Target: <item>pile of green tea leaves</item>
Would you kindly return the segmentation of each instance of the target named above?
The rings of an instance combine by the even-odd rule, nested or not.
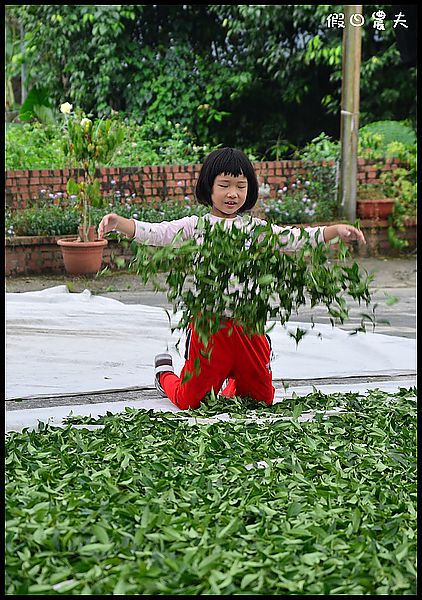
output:
[[[68,423],[62,428],[41,425],[38,431],[15,432],[6,436],[6,594],[11,595],[164,595],[299,595],[416,595],[416,388],[403,389],[393,394],[374,390],[363,396],[353,393],[326,395],[316,391],[306,397],[287,400],[270,407],[248,400],[215,398],[195,411],[173,413],[128,409],[123,413],[89,420],[103,427],[91,431]],[[203,417],[228,412],[232,420],[198,424]],[[315,411],[314,420],[304,422],[298,416],[305,411]],[[344,411],[329,417],[323,412],[335,407]],[[250,420],[251,413],[261,417],[259,422]]]
[[[274,233],[270,224],[256,226],[249,232],[244,228],[226,228],[222,223],[212,224],[202,217],[197,225],[201,243],[194,239],[182,241],[179,233],[171,245],[157,249],[141,244],[133,245],[135,254],[132,267],[144,282],[152,281],[157,290],[165,291],[175,311],[181,310],[182,314],[177,328],[185,329],[192,319],[195,329],[205,346],[209,337],[222,326],[220,316],[229,315],[237,323],[242,325],[247,334],[265,334],[270,319],[277,319],[283,324],[287,322],[293,312],[310,302],[311,307],[321,304],[325,305],[333,325],[348,320],[347,296],[367,305],[372,301],[369,286],[373,277],[360,269],[357,263],[347,264],[350,253],[344,243],[340,241],[337,255],[333,257],[333,252],[326,244],[320,243],[315,247],[311,245],[308,232],[301,228],[301,247],[293,252],[284,251],[292,234],[287,228],[284,234]],[[159,283],[156,276],[163,271],[166,275],[165,286]],[[186,285],[189,277],[193,278],[193,287]]]

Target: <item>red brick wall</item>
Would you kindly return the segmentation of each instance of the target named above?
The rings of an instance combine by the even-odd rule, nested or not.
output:
[[[101,180],[103,192],[107,193],[115,189],[121,192],[122,196],[134,194],[139,201],[149,202],[161,199],[182,199],[186,196],[193,201],[195,184],[201,165],[191,165],[179,166],[151,166],[115,168],[100,168],[98,175]],[[25,208],[29,200],[37,200],[42,189],[49,193],[66,192],[66,184],[69,177],[76,174],[68,169],[6,171],[6,206],[13,209]],[[277,191],[285,182],[306,174],[306,169],[303,161],[254,162],[260,183],[269,183],[271,190],[271,197],[276,197]],[[382,172],[397,167],[399,162],[395,159],[388,159],[383,163],[358,159],[358,182],[363,183],[375,183],[379,181],[379,177]],[[334,165],[334,161],[323,161],[321,165]]]

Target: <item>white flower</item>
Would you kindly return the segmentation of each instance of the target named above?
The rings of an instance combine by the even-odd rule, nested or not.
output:
[[[137,219],[138,218],[138,214],[137,213],[133,213],[133,218]]]
[[[116,181],[115,180],[111,180],[111,185],[116,185]]]
[[[132,142],[132,147],[136,148],[135,147],[137,146],[137,143],[136,142]]]
[[[64,114],[70,114],[72,110],[73,106],[73,105],[67,102],[60,105],[60,111]]]
[[[270,187],[268,183],[262,183],[259,187],[259,192],[261,197],[269,197],[270,193]]]
[[[181,187],[182,185],[183,187],[183,182],[182,181],[178,181],[177,184],[177,186]]]
[[[283,192],[286,192],[287,191],[287,187],[285,185],[282,189]]]
[[[93,122],[89,119],[85,117],[81,120],[80,124],[83,128],[87,129],[92,123]]]

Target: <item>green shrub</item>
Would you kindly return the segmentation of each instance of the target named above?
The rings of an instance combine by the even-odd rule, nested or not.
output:
[[[74,208],[63,209],[61,206],[41,207],[33,207],[17,211],[14,215],[8,214],[6,218],[6,235],[27,236],[48,236],[77,234],[80,217],[79,212]]]
[[[334,220],[338,215],[336,192],[336,172],[334,167],[313,166],[308,168],[306,181],[299,179],[289,182],[277,191],[277,198],[261,200],[260,204],[264,212],[265,219],[276,224],[299,224]]]
[[[413,127],[405,121],[384,120],[370,123],[360,128],[359,132],[359,136],[363,137],[369,135],[379,135],[381,138],[385,149],[390,144],[397,141],[407,147],[416,145],[416,133]]]
[[[295,159],[313,162],[317,162],[325,160],[328,161],[332,160],[337,161],[340,157],[340,145],[339,141],[334,141],[326,134],[323,132],[318,136],[316,137],[303,148],[296,151],[294,155]]]
[[[123,143],[113,159],[113,167],[149,165],[187,164],[198,164],[211,149],[207,146],[197,144],[194,137],[187,128],[177,124],[168,124],[173,135],[165,137],[160,133],[158,126],[153,123],[144,123],[140,125],[127,119],[121,122],[125,135]],[[6,130],[6,153],[5,168],[9,170],[62,168],[68,166],[62,147],[62,128],[58,125],[44,125],[37,122],[8,124]]]
[[[43,197],[39,200],[41,204],[17,211],[6,211],[5,226],[6,236],[45,236],[77,234],[80,223],[80,212],[73,205],[74,199],[68,198],[63,194],[49,194],[49,198]],[[171,200],[152,203],[138,203],[133,196],[122,197],[120,192],[116,191],[109,198],[108,208],[92,208],[91,219],[93,225],[97,226],[106,212],[114,212],[127,218],[135,218],[142,221],[155,222],[177,219],[193,214],[200,216],[209,212],[209,208],[201,205],[191,205],[186,201],[182,202]]]
[[[66,162],[62,147],[61,132],[58,126],[46,126],[39,123],[10,123],[6,125],[5,154],[5,170],[41,169],[62,168],[66,167]]]

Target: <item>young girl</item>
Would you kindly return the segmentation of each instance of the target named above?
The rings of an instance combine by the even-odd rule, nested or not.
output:
[[[269,405],[273,403],[274,391],[270,366],[271,344],[268,335],[256,335],[249,337],[243,333],[243,329],[228,318],[223,328],[213,335],[210,342],[212,351],[209,357],[203,355],[204,348],[192,326],[188,327],[185,354],[185,363],[179,378],[174,372],[171,354],[160,354],[155,357],[155,386],[163,397],[167,397],[180,409],[197,408],[211,389],[228,397],[235,395],[252,397]],[[221,148],[210,153],[203,163],[195,190],[196,200],[212,209],[206,217],[211,223],[224,222],[224,227],[241,227],[247,230],[266,222],[250,216],[243,218],[243,213],[253,208],[258,198],[258,180],[252,164],[246,155],[239,150],[231,148]],[[182,239],[194,238],[199,217],[194,215],[167,222],[149,223],[126,218],[111,213],[104,216],[98,227],[98,236],[101,240],[105,234],[111,231],[118,232],[152,246],[161,246],[170,244],[177,233],[182,229]],[[354,240],[365,242],[362,232],[348,224],[336,224],[331,226],[306,227],[312,246],[322,242],[327,243],[337,236],[346,242]],[[282,249],[289,251],[299,249],[304,242],[300,235],[300,228],[272,225],[273,232],[283,234],[283,241],[289,243]],[[219,392],[227,379],[225,390]],[[199,359],[200,371],[195,368]],[[183,380],[187,372],[192,375]]]

